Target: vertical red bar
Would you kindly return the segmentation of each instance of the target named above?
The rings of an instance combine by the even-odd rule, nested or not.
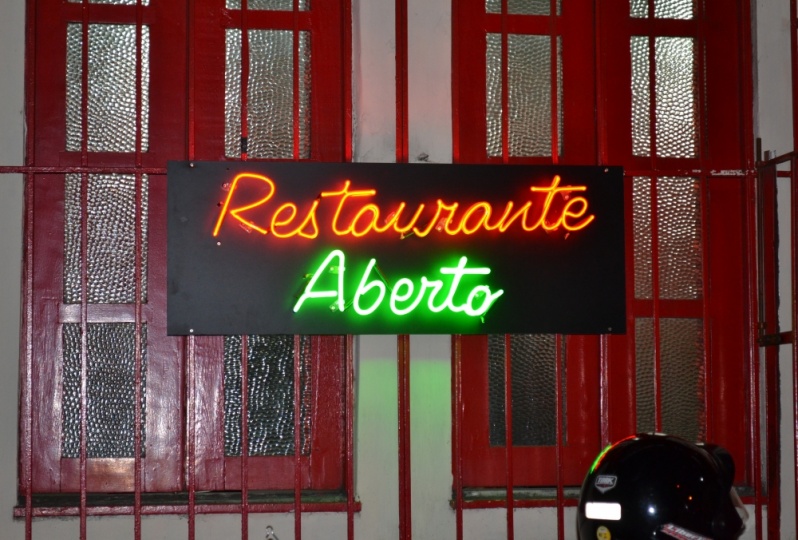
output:
[[[399,448],[399,518],[400,540],[409,540],[412,536],[412,522],[411,511],[412,495],[411,482],[410,405],[410,357],[409,334],[397,335],[398,378]]]
[[[798,510],[798,160],[794,154],[789,164],[791,168],[790,183],[791,233],[790,238],[791,290],[792,340],[791,347],[792,357],[793,385],[793,447],[794,457],[793,468],[794,476],[795,510]],[[791,2],[793,29],[793,39],[795,39],[795,0]],[[798,511],[794,525],[798,528]],[[796,48],[793,47],[793,54],[795,59]]]
[[[341,62],[342,66],[342,81],[344,101],[343,131],[344,153],[344,162],[352,162],[352,128],[352,116],[353,118],[352,103],[352,15],[351,0],[342,0],[342,44],[341,48],[343,61]]]
[[[134,540],[141,540],[141,521],[142,507],[141,503],[142,485],[142,442],[141,438],[142,424],[142,327],[142,271],[143,253],[142,238],[143,204],[143,175],[138,172],[134,175],[135,189],[135,254],[134,258],[135,294],[135,341],[134,382],[135,386],[134,397],[135,401],[134,406]],[[142,162],[142,90],[142,80],[143,74],[142,59],[143,9],[142,0],[136,0],[136,49],[135,82],[136,86],[135,121],[135,166],[140,169]]]
[[[294,487],[294,540],[301,540],[302,536],[301,532],[302,528],[301,496],[302,480],[302,453],[301,420],[303,399],[302,384],[301,385],[303,355],[302,350],[303,340],[301,335],[294,335],[294,360],[293,364],[294,370]],[[298,137],[295,131],[295,140]]]
[[[509,77],[508,54],[508,32],[507,28],[508,4],[508,0],[502,0],[501,5],[501,59],[500,63],[501,69],[501,112],[502,162],[506,165],[509,161],[509,155],[510,151],[509,144]]]
[[[563,427],[564,423],[563,412],[563,398],[562,394],[564,370],[563,365],[566,360],[563,354],[565,337],[559,333],[555,338],[555,401],[556,409],[555,413],[556,431],[556,452],[555,456],[556,476],[557,480],[556,485],[557,527],[558,540],[563,540],[565,533],[564,510],[565,503],[564,494],[564,465],[563,452],[564,438]]]
[[[653,371],[654,399],[653,397],[655,415],[654,422],[654,429],[658,432],[662,431],[661,383],[660,379],[661,367],[661,336],[660,317],[659,232],[658,224],[659,220],[657,201],[659,176],[653,175],[650,179],[650,199],[651,231],[652,275],[653,330],[653,347],[654,351],[653,364]],[[654,131],[652,128],[652,162],[654,160],[655,145],[653,141],[654,137]]]
[[[33,465],[32,440],[33,429],[32,406],[32,378],[33,366],[32,347],[33,325],[33,231],[34,225],[33,212],[34,174],[25,174],[25,203],[24,236],[25,255],[23,270],[24,287],[22,328],[23,334],[21,341],[22,350],[20,356],[20,454],[20,475],[19,484],[25,500],[25,540],[32,540],[32,519]],[[37,22],[36,7],[38,3],[34,0],[27,0],[26,5],[26,23],[25,86],[26,124],[31,128],[35,127],[35,78]],[[28,129],[26,139],[25,166],[35,166],[35,129]]]
[[[347,505],[347,540],[354,540],[355,487],[354,478],[354,414],[355,410],[354,395],[354,337],[348,334],[345,338],[345,355],[344,353],[346,390],[345,398],[346,402],[345,415],[345,436],[346,470],[345,474]]]
[[[408,42],[407,29],[408,25],[407,10],[407,0],[395,0],[395,28],[396,50],[396,142],[397,163],[405,163],[409,160],[408,151],[409,142],[408,127],[409,123],[408,104]]]
[[[461,336],[453,335],[451,339],[452,355],[453,388],[452,433],[452,449],[453,483],[455,503],[456,540],[463,540],[464,535],[463,524],[463,475],[462,452],[462,416],[463,404],[462,361]]]
[[[299,13],[299,5],[298,0],[293,0],[293,21],[292,44],[292,67],[293,71],[292,84],[292,118],[293,124],[292,151],[293,159],[298,160],[301,158],[300,153],[300,80],[301,75],[299,71],[300,62],[299,59],[299,39],[300,33],[298,21]]]
[[[505,466],[506,482],[506,510],[507,532],[507,540],[513,540],[514,536],[514,464],[513,441],[513,434],[512,387],[512,336],[507,333],[504,337],[504,368],[505,378],[504,382],[505,428],[505,448],[506,462]],[[503,12],[506,5],[507,0],[503,0]]]
[[[748,295],[750,310],[749,328],[751,329],[749,356],[751,360],[749,368],[749,385],[748,389],[749,401],[749,411],[751,419],[748,439],[748,444],[752,452],[751,461],[754,489],[755,539],[762,539],[762,500],[761,456],[759,445],[760,415],[759,398],[759,375],[760,355],[757,341],[759,312],[758,285],[761,279],[761,275],[758,254],[762,247],[758,238],[759,220],[759,214],[758,206],[762,196],[761,183],[759,175],[749,175],[746,184],[746,203],[748,244],[754,248],[749,251],[749,267],[751,271],[751,277]]]
[[[80,426],[80,448],[79,452],[80,484],[79,530],[80,540],[86,540],[87,534],[87,412],[88,401],[87,396],[88,342],[87,338],[88,324],[88,299],[87,288],[88,284],[87,265],[88,249],[87,245],[88,199],[88,185],[89,175],[84,171],[81,175],[80,193],[81,215],[81,252],[80,256],[81,294],[80,322],[81,328]],[[88,163],[88,74],[89,42],[89,0],[82,0],[81,96],[81,164],[86,167]]]
[[[242,334],[241,339],[241,530],[242,540],[248,540],[248,518],[249,510],[248,493],[249,459],[248,420],[248,336]]]
[[[248,0],[241,0],[241,9],[240,13],[241,23],[241,78],[240,82],[241,92],[241,104],[240,117],[241,129],[240,156],[242,160],[247,160],[248,152],[248,87],[250,55],[249,54],[249,38],[247,20],[248,4]]]
[[[557,0],[550,0],[549,5],[549,31],[550,53],[550,77],[551,81],[550,86],[551,104],[551,149],[552,163],[555,164],[559,163],[559,128],[560,124],[559,119],[559,109],[561,105],[559,102],[559,97],[560,81],[558,76],[559,70],[559,37],[557,33]]]

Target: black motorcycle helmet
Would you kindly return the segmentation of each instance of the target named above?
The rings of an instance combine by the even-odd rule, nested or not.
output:
[[[733,487],[734,463],[730,453],[718,446],[693,444],[676,437],[659,434],[637,434],[609,446],[596,458],[582,485],[577,515],[577,532],[579,540],[646,540],[650,539],[709,540],[736,540],[744,529],[744,519],[747,515]]]

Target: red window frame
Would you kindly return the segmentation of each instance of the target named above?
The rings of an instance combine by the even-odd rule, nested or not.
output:
[[[217,0],[174,1],[125,6],[51,0],[40,0],[27,24],[35,47],[31,128],[35,135],[29,162],[37,173],[28,180],[32,185],[29,201],[31,265],[26,268],[25,294],[31,297],[31,308],[24,315],[32,331],[30,343],[31,373],[20,373],[21,383],[31,398],[30,418],[20,418],[21,434],[30,430],[30,441],[21,443],[20,471],[31,465],[30,479],[20,473],[20,493],[115,492],[178,492],[186,490],[187,433],[194,432],[194,490],[241,490],[240,457],[225,457],[223,444],[222,337],[183,338],[166,336],[166,160],[224,160],[224,33],[226,27],[254,26],[306,30],[312,32],[311,153],[312,160],[342,160],[351,154],[345,127],[347,85],[344,81],[346,45],[343,28],[347,2],[314,2],[311,11],[302,13],[228,10]],[[143,458],[65,458],[61,457],[62,357],[61,324],[85,324],[125,322],[147,327],[147,398]],[[64,228],[64,187],[66,174],[80,175],[84,189],[90,174],[134,174],[138,183],[145,174],[148,178],[147,206],[148,210],[147,301],[127,304],[63,304]],[[85,39],[89,23],[149,26],[150,52],[148,149],[127,153],[66,151],[66,29],[69,22],[83,25]],[[247,476],[249,489],[292,489],[299,477],[301,489],[338,490],[344,489],[346,384],[344,376],[347,341],[344,336],[312,337],[313,430],[310,455],[300,457],[302,472],[294,475],[294,457],[248,457],[253,469]],[[188,430],[187,409],[193,408],[196,430]],[[194,362],[194,384],[188,383],[188,357]],[[83,57],[85,94],[88,59]],[[138,260],[142,255],[142,246],[136,246]],[[141,482],[135,479],[140,462]]]
[[[486,338],[455,336],[455,369],[461,370],[462,427],[456,425],[453,464],[455,476],[461,471],[463,487],[579,485],[590,462],[603,445],[636,432],[635,344],[634,325],[637,317],[689,317],[704,321],[706,385],[703,391],[707,440],[727,446],[738,464],[737,482],[752,486],[751,407],[751,328],[747,288],[749,281],[746,197],[745,171],[751,162],[751,95],[747,88],[745,57],[727,52],[748,50],[747,34],[742,30],[747,14],[741,2],[697,1],[694,20],[632,19],[628,2],[565,2],[558,18],[485,14],[485,0],[464,0],[454,5],[454,116],[455,160],[460,162],[605,164],[624,166],[626,171],[627,275],[627,334],[595,337],[568,336],[566,430],[560,447],[514,447],[509,457],[506,448],[490,448],[487,437]],[[489,32],[548,33],[563,37],[563,129],[562,154],[553,143],[551,158],[508,157],[506,143],[502,157],[486,156],[485,34]],[[696,177],[700,186],[704,288],[702,300],[634,299],[632,185],[634,177]],[[697,158],[636,157],[632,153],[631,113],[632,109],[630,40],[632,35],[692,35],[698,43],[700,124]],[[572,395],[588,390],[583,404],[571,406]],[[556,112],[552,114],[552,133],[556,132]]]

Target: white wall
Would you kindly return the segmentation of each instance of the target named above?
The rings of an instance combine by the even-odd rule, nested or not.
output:
[[[363,509],[356,517],[356,538],[371,540],[398,538],[396,367],[396,336],[360,336],[357,341],[356,483]],[[455,538],[454,515],[448,505],[451,487],[450,348],[448,336],[411,336],[412,499],[413,538],[443,540]],[[15,540],[24,539],[24,522],[11,520],[16,490],[17,386],[21,246],[22,182],[18,176],[2,175],[0,179],[0,326],[0,459],[0,537]],[[451,161],[450,18],[451,0],[409,0],[409,77],[410,161],[425,153],[433,163]],[[366,162],[391,162],[395,157],[394,5],[392,0],[353,0],[354,23],[355,160]],[[790,128],[787,0],[758,0],[759,72],[758,130],[768,148],[780,153],[792,149]],[[0,165],[22,164],[24,1],[0,0]],[[551,510],[525,510],[516,512],[516,537],[556,538],[556,513]],[[466,539],[488,538],[501,539],[505,536],[505,511],[468,511],[465,516]],[[303,539],[345,538],[345,516],[305,514],[303,518]],[[198,539],[240,537],[240,516],[199,516],[197,522]],[[186,518],[166,516],[143,519],[144,538],[171,539],[186,537]],[[250,539],[262,539],[269,524],[282,540],[293,536],[293,515],[253,515],[250,519]],[[129,538],[134,534],[131,517],[89,519],[89,538]],[[33,538],[78,538],[78,525],[75,519],[36,520],[33,530]],[[784,538],[795,538],[794,517],[786,518],[793,505],[786,488]],[[565,514],[566,539],[574,538],[572,509]],[[753,538],[752,526],[745,538]]]

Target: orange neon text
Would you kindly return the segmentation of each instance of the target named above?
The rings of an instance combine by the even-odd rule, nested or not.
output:
[[[531,186],[530,191],[541,199],[535,205],[529,200],[519,203],[508,201],[497,209],[489,202],[481,201],[465,206],[456,201],[436,200],[434,204],[419,203],[413,208],[403,201],[386,210],[373,201],[378,192],[374,189],[354,189],[350,180],[346,180],[340,189],[321,192],[309,205],[300,206],[294,202],[274,203],[277,185],[269,177],[252,173],[243,173],[236,176],[232,182],[214,227],[213,236],[217,237],[225,220],[233,220],[249,229],[265,235],[270,233],[278,238],[302,237],[312,240],[320,235],[319,209],[323,204],[333,215],[324,225],[324,230],[338,236],[362,237],[367,235],[388,233],[409,236],[425,237],[433,231],[453,236],[474,234],[480,231],[497,231],[503,233],[514,227],[526,232],[542,229],[549,232],[561,229],[571,232],[582,230],[594,221],[595,216],[589,213],[589,201],[579,194],[587,190],[586,186],[575,185],[561,186],[560,175],[553,176],[549,186]],[[236,197],[244,184],[250,187],[260,187],[258,196],[245,201],[239,201],[243,196]]]

